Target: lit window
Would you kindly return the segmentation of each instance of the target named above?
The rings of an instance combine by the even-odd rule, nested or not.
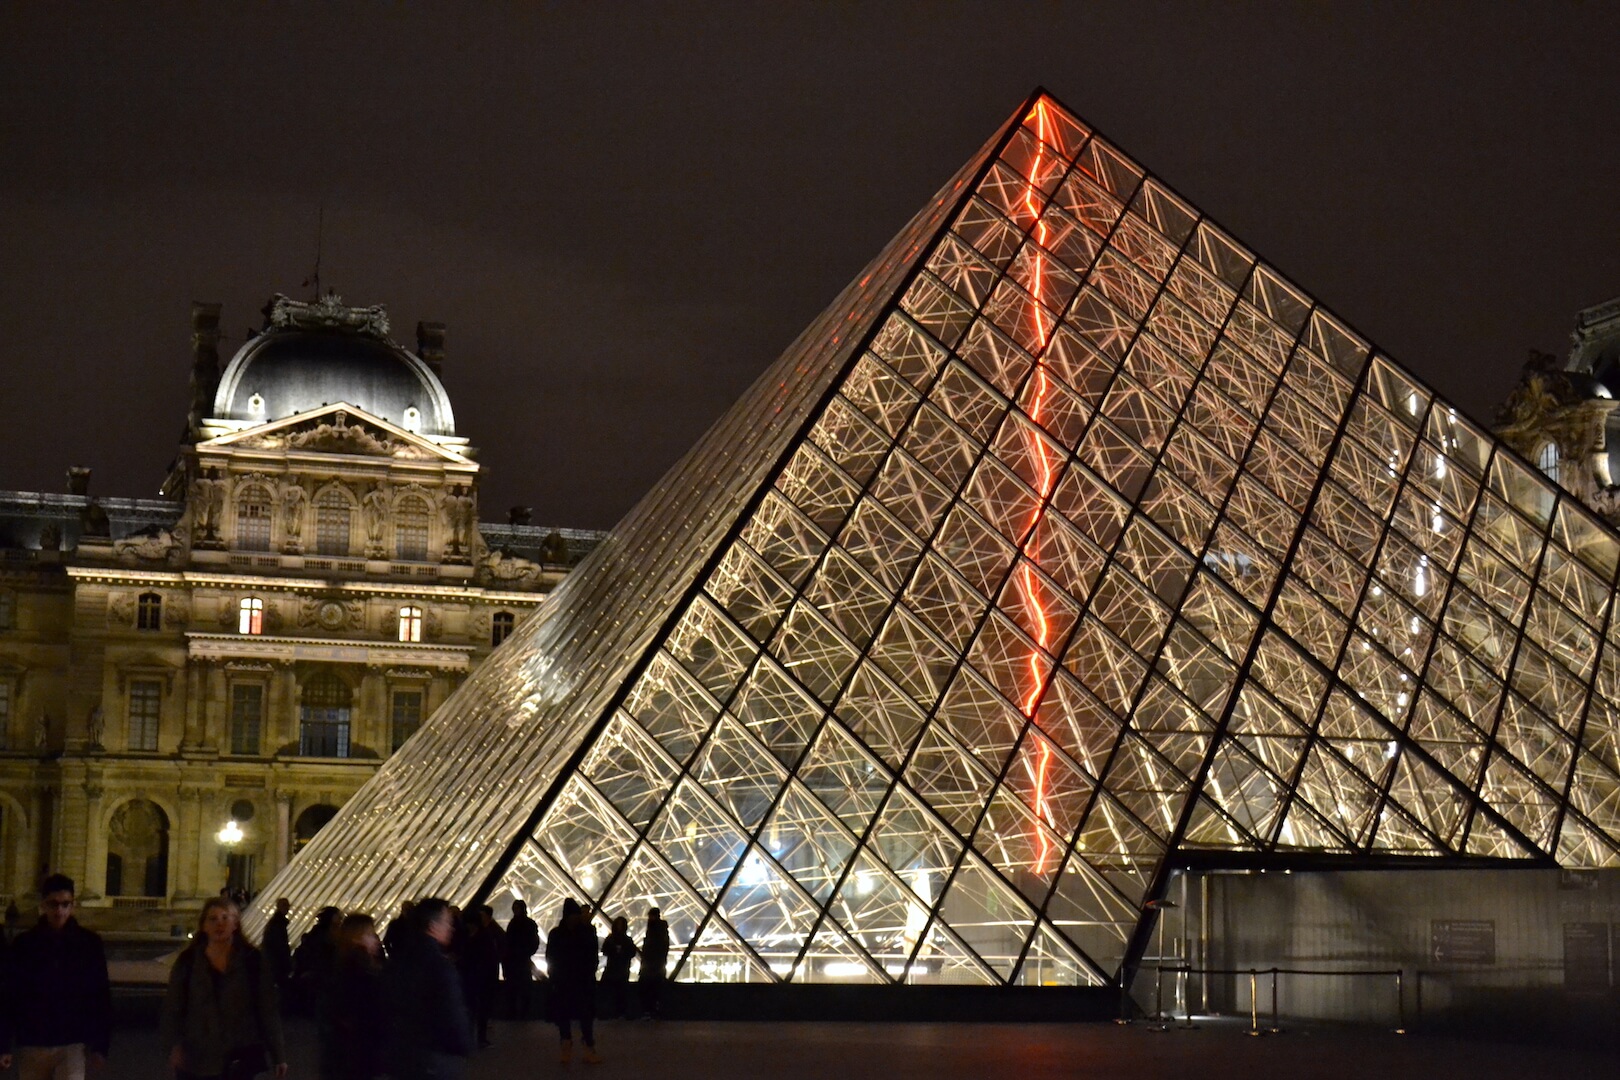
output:
[[[492,620],[491,646],[499,646],[509,636],[515,625],[515,615],[510,612],[502,611],[494,614]]]
[[[395,519],[395,537],[396,559],[422,562],[427,559],[430,514],[428,504],[421,497],[412,495],[401,500]]]
[[[155,593],[143,593],[138,597],[137,604],[136,625],[137,629],[145,631],[159,630],[161,626],[161,615],[162,611],[161,596]]]
[[[237,515],[235,543],[240,550],[269,551],[271,546],[272,507],[268,493],[264,488],[255,486],[244,492],[237,502]]]
[[[419,690],[395,690],[392,695],[391,707],[392,719],[391,748],[397,751],[404,743],[419,727],[422,719],[423,705],[423,693]]]
[[[421,608],[413,606],[404,606],[399,609],[398,616],[398,641],[403,642],[420,642],[422,638],[422,631],[423,613]]]
[[[130,750],[147,751],[157,751],[162,689],[161,682],[153,680],[137,680],[130,683],[128,702],[128,745]]]
[[[264,695],[263,684],[249,683],[245,684],[234,684],[231,689],[230,730],[230,746],[232,754],[256,755],[260,753]]]
[[[1540,447],[1537,456],[1537,467],[1550,479],[1556,483],[1561,482],[1561,475],[1560,459],[1557,446],[1555,442],[1547,442]]]
[[[346,556],[350,554],[351,544],[352,506],[347,497],[337,490],[328,490],[316,500],[316,546],[318,554],[327,555]]]
[[[257,597],[248,597],[242,599],[239,603],[238,633],[243,634],[258,635],[263,633],[264,601]]]
[[[419,409],[414,406],[409,406],[404,411],[404,421],[403,425],[407,431],[418,434],[421,430],[421,414]]]

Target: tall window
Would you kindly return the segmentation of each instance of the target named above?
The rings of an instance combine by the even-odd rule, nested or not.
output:
[[[1560,459],[1556,443],[1549,441],[1541,446],[1537,455],[1537,467],[1550,479],[1555,483],[1561,482],[1560,471]]]
[[[238,633],[243,634],[258,635],[263,633],[264,600],[257,597],[244,597],[239,603]]]
[[[149,592],[140,594],[137,600],[136,623],[137,629],[145,631],[153,631],[161,629],[162,600],[159,594]]]
[[[246,550],[269,551],[271,546],[271,535],[272,507],[268,492],[262,486],[253,486],[245,490],[237,502],[237,524],[235,537],[236,547]]]
[[[401,500],[395,519],[395,536],[396,558],[401,560],[424,561],[427,557],[430,514],[427,503],[421,497],[412,495]]]
[[[232,754],[258,755],[261,751],[261,734],[264,700],[264,688],[262,684],[252,683],[239,683],[231,686],[230,725],[230,746]]]
[[[12,699],[13,687],[10,682],[0,681],[0,748],[9,748],[11,735]]]
[[[402,606],[398,612],[398,641],[403,642],[420,642],[422,638],[423,611],[420,607],[412,606]]]
[[[515,615],[510,612],[503,611],[493,614],[492,621],[491,646],[498,646],[509,636],[515,625]]]
[[[160,718],[162,684],[155,680],[134,680],[129,684],[128,709],[128,746],[130,750],[153,751],[158,750],[158,737]]]
[[[319,554],[325,555],[346,556],[350,554],[351,546],[352,505],[344,494],[334,489],[329,489],[318,498],[316,504],[316,547]]]
[[[0,589],[0,631],[12,630],[15,625],[15,613],[16,609],[15,594],[8,590]]]
[[[391,749],[397,751],[411,735],[415,733],[421,724],[423,705],[423,693],[419,690],[395,690],[392,695],[391,706]]]
[[[303,686],[301,703],[300,754],[306,756],[347,758],[350,752],[350,728],[353,696],[350,687],[335,674],[323,671],[312,675]]]

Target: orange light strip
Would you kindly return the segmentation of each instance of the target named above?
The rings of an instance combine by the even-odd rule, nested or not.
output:
[[[1041,313],[1046,274],[1044,249],[1049,236],[1035,182],[1040,178],[1048,134],[1045,100],[1038,101],[1030,115],[1034,119],[1038,140],[1032,175],[1024,197],[1025,206],[1035,223],[1032,235],[1042,247],[1032,250],[1030,290],[1035,301],[1030,314],[1035,342],[1035,392],[1028,412],[1038,426],[1042,421],[1049,387],[1043,357],[1050,335]],[[1040,584],[1033,568],[1039,557],[1038,525],[1055,481],[1055,468],[1046,443],[1032,431],[1028,437],[1037,465],[1037,503],[1030,517],[1024,551],[1027,561],[1020,565],[1020,586],[1036,626],[1036,640],[1042,651],[1050,649],[1050,624],[1040,593]],[[1047,683],[1038,651],[1029,656],[1030,687],[1021,705],[1023,713],[1032,720]],[[1051,756],[1049,747],[1042,741],[1035,783],[1036,818],[1053,824],[1047,801],[1047,772]],[[1032,870],[1037,874],[1044,874],[1052,845],[1037,823],[1035,829],[1038,854]]]

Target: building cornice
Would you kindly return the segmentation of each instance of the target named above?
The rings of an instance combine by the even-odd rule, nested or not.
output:
[[[327,663],[354,663],[377,667],[403,664],[460,671],[469,670],[473,646],[425,643],[408,643],[381,641],[358,642],[310,637],[271,635],[249,635],[187,631],[188,657],[201,660],[262,659],[284,663],[303,660]]]
[[[172,587],[219,588],[236,591],[244,589],[328,595],[335,592],[363,595],[408,597],[507,603],[539,604],[548,593],[488,589],[472,586],[395,582],[334,581],[316,578],[293,578],[219,572],[141,570],[121,567],[101,567],[68,565],[63,568],[74,581],[119,585],[164,585]]]

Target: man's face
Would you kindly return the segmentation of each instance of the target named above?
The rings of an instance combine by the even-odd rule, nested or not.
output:
[[[448,948],[454,937],[454,920],[448,911],[442,913],[426,926],[427,935],[442,947]]]
[[[61,930],[72,916],[74,905],[74,894],[67,891],[58,891],[45,894],[41,899],[40,910],[47,925],[54,930]]]

